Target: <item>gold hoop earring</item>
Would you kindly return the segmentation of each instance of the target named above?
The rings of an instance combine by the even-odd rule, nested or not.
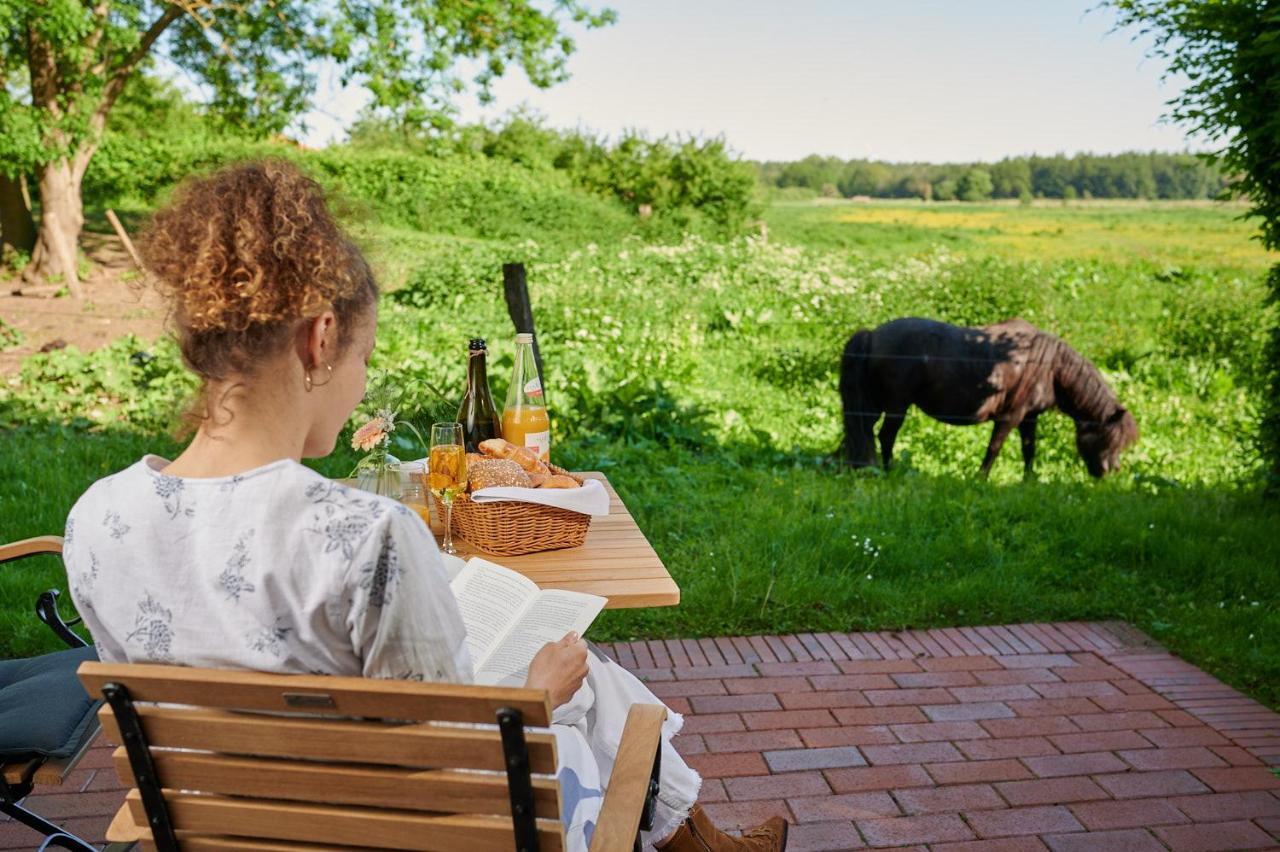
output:
[[[317,385],[314,381],[309,368],[304,373],[304,385],[305,391],[309,393],[316,387],[322,387],[328,384],[332,379],[332,375],[333,369],[331,364],[325,364],[327,375],[326,381]]]

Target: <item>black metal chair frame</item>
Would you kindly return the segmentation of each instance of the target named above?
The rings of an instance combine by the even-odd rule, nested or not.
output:
[[[44,835],[45,839],[39,848],[43,849],[56,847],[84,852],[98,852],[98,847],[66,831],[23,805],[23,800],[33,791],[35,784],[33,777],[35,766],[17,783],[11,783],[0,776],[0,812]],[[78,617],[66,622],[58,611],[59,589],[49,589],[38,596],[35,607],[36,616],[45,624],[71,649],[89,645],[71,629],[82,620]],[[95,723],[85,734],[84,745],[96,735],[99,729]],[[0,563],[7,562],[48,551],[40,552],[0,559]],[[115,849],[123,847],[107,847]]]

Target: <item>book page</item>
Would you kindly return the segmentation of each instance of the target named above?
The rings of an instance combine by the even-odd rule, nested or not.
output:
[[[603,597],[562,590],[543,590],[483,663],[477,663],[476,682],[487,685],[522,686],[527,679],[529,665],[536,654],[546,643],[559,641],[567,632],[574,631],[582,636],[608,601]]]
[[[519,573],[479,558],[472,558],[450,584],[457,599],[467,634],[466,640],[473,665],[479,670],[497,643],[519,618],[539,593],[537,585]]]

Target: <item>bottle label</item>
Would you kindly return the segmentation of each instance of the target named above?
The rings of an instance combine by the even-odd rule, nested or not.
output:
[[[534,397],[541,397],[543,392],[542,386],[539,378],[535,376],[524,385],[524,393],[529,396]]]
[[[550,438],[550,431],[544,431],[542,432],[529,432],[524,435],[524,446],[532,450],[544,461],[549,460]]]

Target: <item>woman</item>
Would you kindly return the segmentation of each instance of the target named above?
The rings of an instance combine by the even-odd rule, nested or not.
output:
[[[270,161],[235,166],[185,184],[171,204],[156,215],[142,245],[147,266],[170,304],[183,359],[203,382],[192,416],[197,428],[189,446],[172,463],[152,455],[94,484],[78,501],[67,520],[64,555],[72,592],[103,660],[453,682],[473,680],[464,627],[434,539],[417,515],[393,501],[335,484],[298,463],[331,452],[339,431],[365,393],[366,371],[375,336],[377,287],[365,260],[329,214],[319,187],[288,163]],[[586,849],[609,777],[627,710],[634,702],[659,702],[640,682],[616,664],[589,654],[585,643],[572,634],[543,648],[531,663],[527,684],[551,695],[570,848]],[[782,850],[787,824],[776,818],[738,839],[719,832],[696,804],[700,780],[669,744],[683,720],[673,712],[666,724],[657,814],[648,841],[665,850]]]

